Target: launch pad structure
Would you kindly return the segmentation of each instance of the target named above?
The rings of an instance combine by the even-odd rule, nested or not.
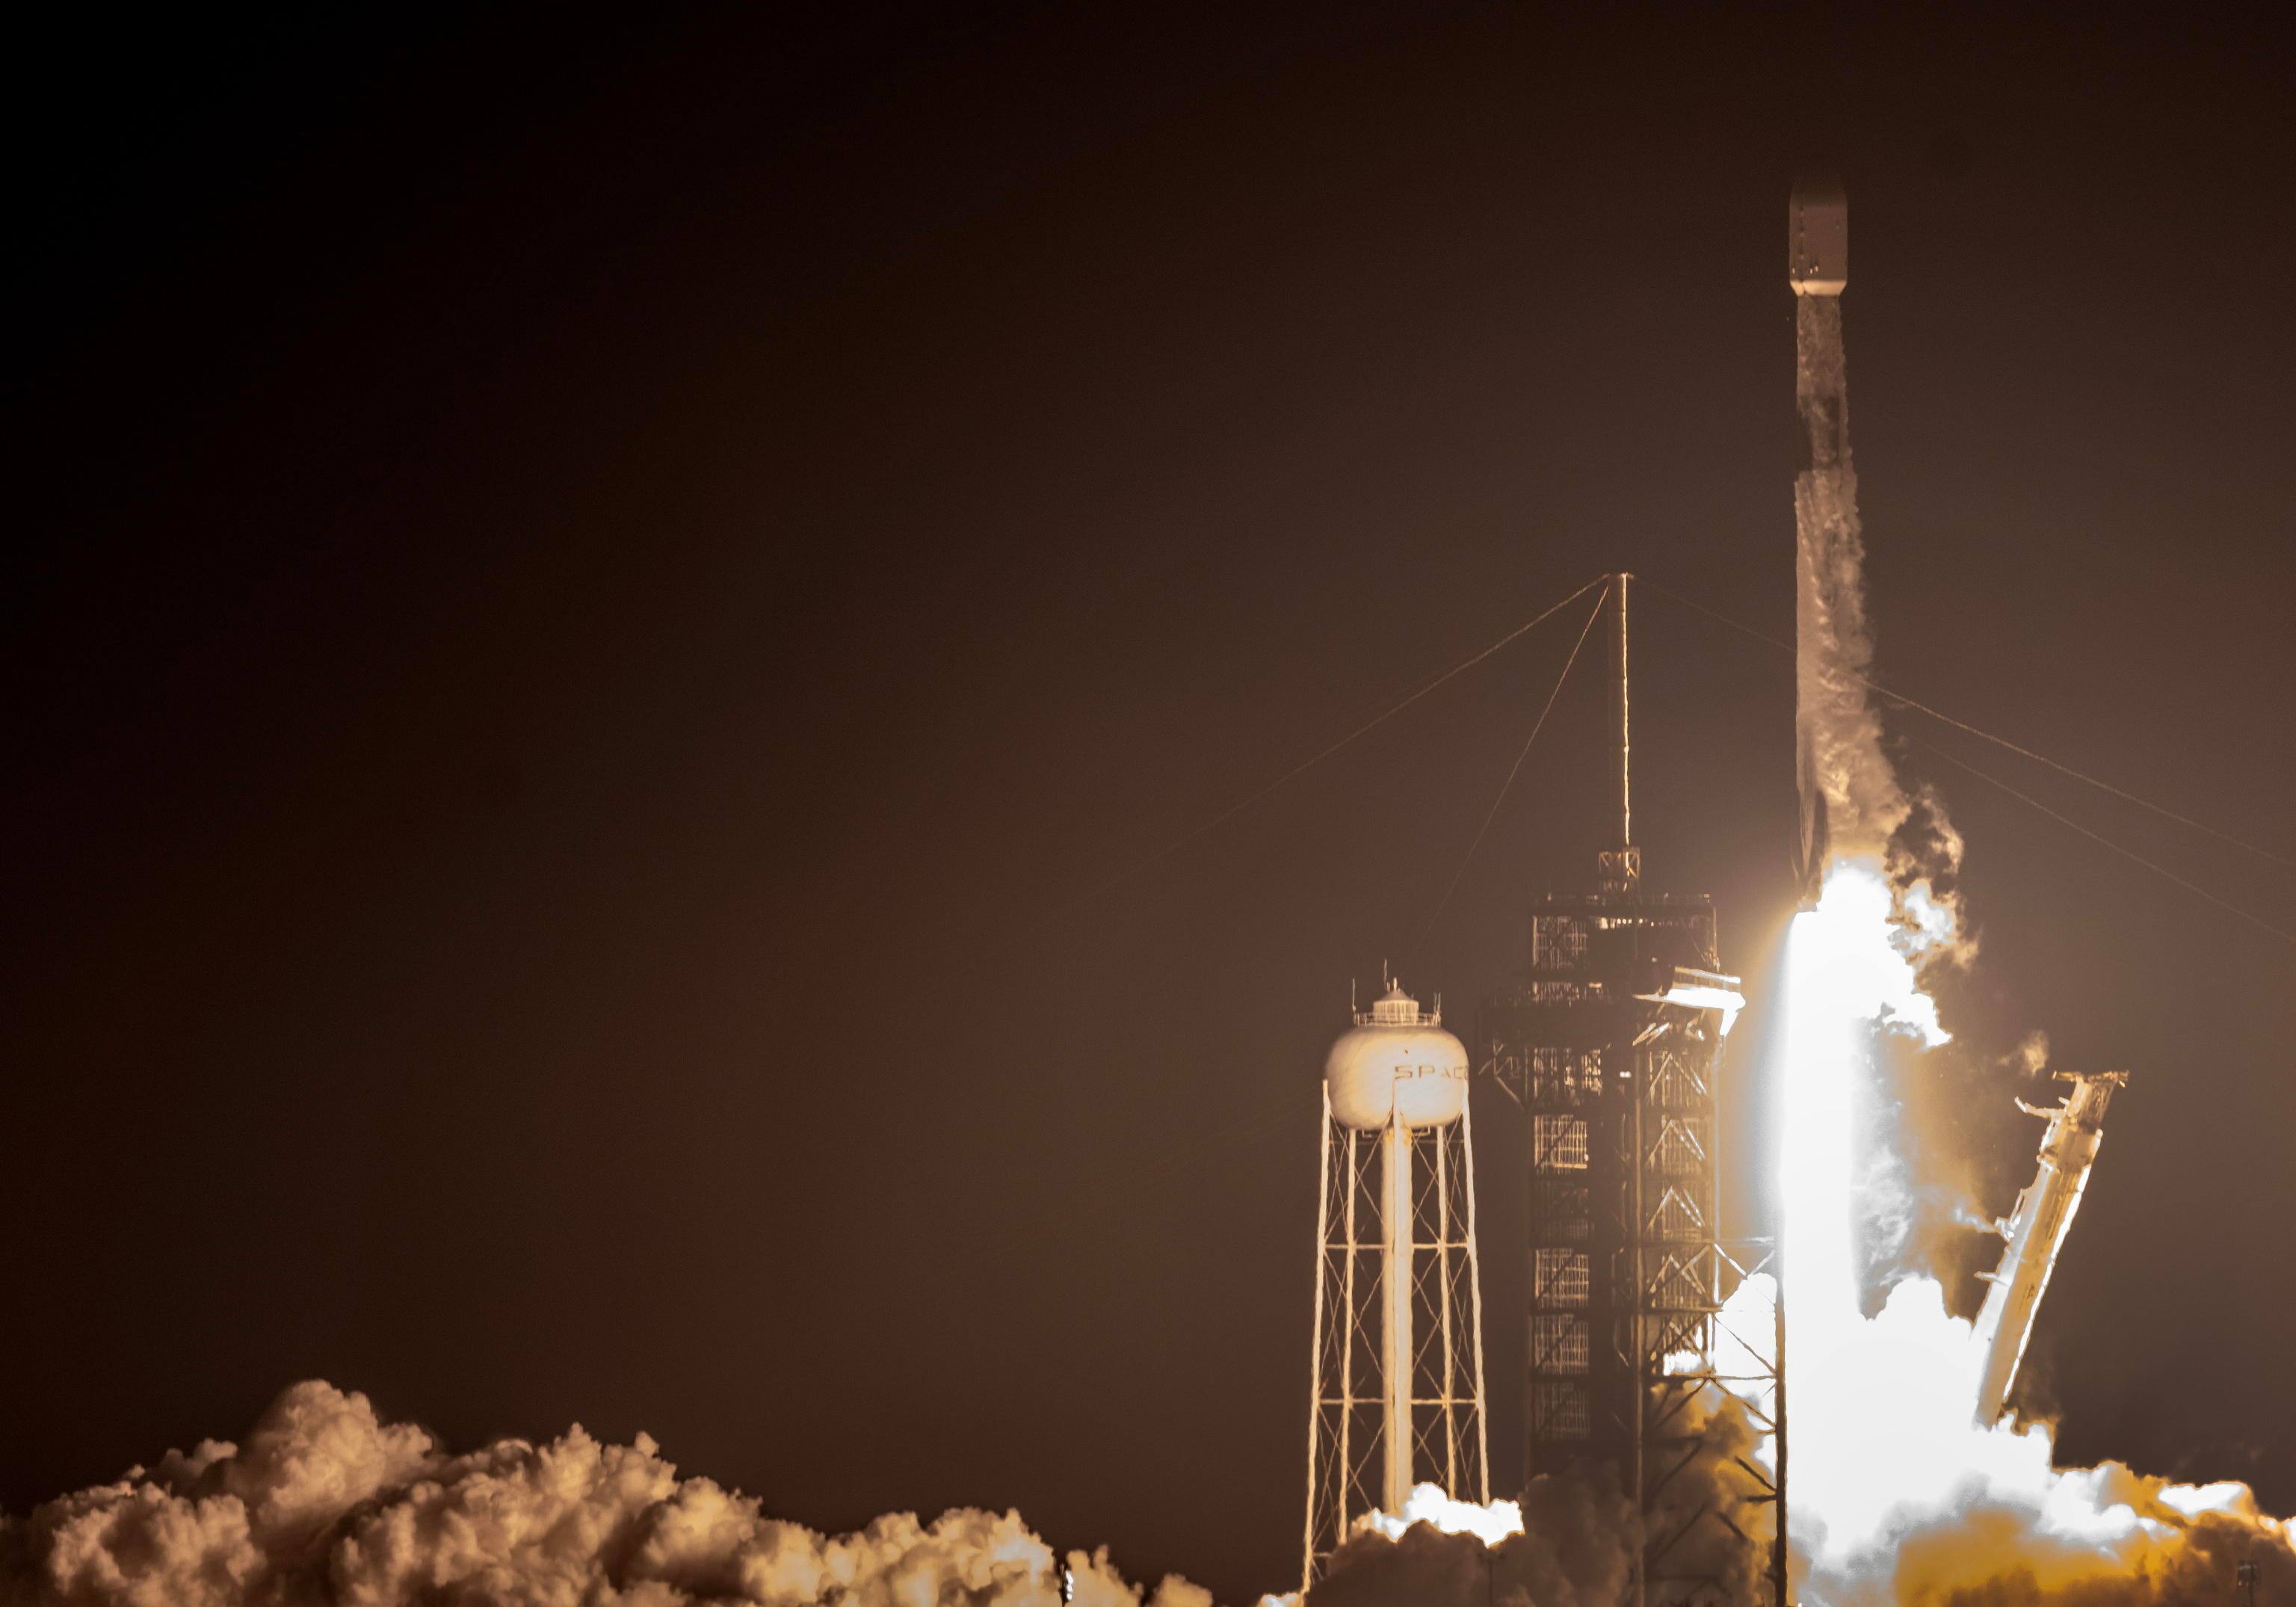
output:
[[[1485,1004],[1481,1071],[1522,1108],[1527,1148],[1528,1361],[1524,1412],[1525,1478],[1554,1473],[1622,1491],[1642,1520],[1632,1601],[1671,1606],[1714,1598],[1722,1588],[1719,1558],[1755,1543],[1685,1474],[1716,1457],[1707,1421],[1734,1399],[1775,1453],[1770,1469],[1733,1454],[1730,1473],[1775,1510],[1769,1571],[1778,1607],[1785,1603],[1784,1301],[1750,1323],[1724,1302],[1755,1273],[1775,1271],[1767,1241],[1725,1242],[1719,1232],[1718,1089],[1726,1037],[1743,1002],[1737,978],[1720,972],[1716,913],[1710,898],[1646,892],[1632,832],[1628,575],[1612,578],[1610,607],[1611,784],[1618,846],[1599,854],[1595,892],[1544,896],[1532,907],[1530,963],[1520,980]]]

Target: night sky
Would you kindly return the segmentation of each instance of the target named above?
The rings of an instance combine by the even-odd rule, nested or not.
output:
[[[1015,1505],[1046,1536],[1244,1599],[1297,1577],[1320,1052],[1385,960],[1460,1021],[1525,957],[1528,898],[1588,885],[1604,839],[1599,663],[1583,661],[1457,893],[1420,937],[1563,660],[1580,614],[1557,619],[1218,829],[1158,851],[1599,572],[1625,569],[1779,637],[1792,634],[1793,341],[1783,223],[1797,170],[1838,171],[1851,193],[1850,394],[1882,678],[1931,704],[2267,849],[2296,857],[2296,475],[2288,52],[2182,9],[2047,25],[1929,11],[1882,29],[1838,8],[1561,22],[1521,5],[702,13],[684,21],[334,11],[273,20],[57,23],[17,43],[5,679],[11,708],[0,1215],[8,1226],[0,1504],[14,1508],[247,1423],[283,1384],[323,1375],[447,1437],[651,1431],[676,1461],[832,1529],[891,1509]],[[2251,1481],[2276,1512],[2294,1510],[2295,947],[1941,760],[1961,758],[2276,927],[2296,927],[2296,873],[1910,714],[1906,772],[1939,781],[1964,832],[1980,967],[1958,996],[1964,1070],[1917,1090],[1927,1166],[1966,1168],[2005,1211],[2038,1136],[1993,1066],[2038,1028],[2066,1066],[2133,1070],[2034,1342],[2068,1457]],[[1645,589],[1637,607],[1637,826],[1650,888],[1711,892],[1754,1001],[1731,1057],[1735,1231],[1763,1230],[1756,1080],[1794,845],[1791,658]],[[1480,1103],[1493,1409],[1513,1423],[1521,1351],[1505,1107]]]

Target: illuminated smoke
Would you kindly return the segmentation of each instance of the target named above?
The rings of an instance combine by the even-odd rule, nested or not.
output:
[[[1385,1514],[1367,1514],[1332,1557],[1328,1573],[1309,1592],[1308,1607],[1621,1607],[1630,1581],[1634,1515],[1623,1499],[1571,1480],[1536,1479],[1521,1502],[1498,1501],[1486,1507],[1452,1501],[1433,1485],[1421,1485],[1406,1507],[1406,1522]],[[1297,1595],[1264,1598],[1260,1607],[1299,1607]]]
[[[755,1501],[702,1478],[681,1479],[646,1435],[629,1446],[603,1445],[577,1427],[545,1445],[503,1439],[466,1455],[448,1455],[420,1428],[381,1423],[365,1397],[309,1382],[289,1389],[266,1413],[243,1447],[212,1441],[0,1523],[0,1598],[14,1607],[1058,1607],[1058,1560],[1015,1514],[955,1510],[925,1525],[908,1513],[882,1517],[857,1533],[832,1537],[764,1515]],[[1141,1607],[1142,1596],[1098,1554],[1069,1554],[1078,1607]],[[1173,1578],[1156,1589],[1152,1607],[1210,1607],[1207,1592]]]
[[[1308,1593],[1307,1607],[1632,1607],[1633,1560],[1644,1531],[1635,1510],[1618,1491],[1552,1476],[1534,1478],[1521,1501],[1497,1500],[1485,1505],[1452,1499],[1433,1483],[1417,1486],[1400,1514],[1366,1513],[1332,1557],[1327,1573]],[[1737,1459],[1755,1455],[1755,1438],[1734,1401],[1704,1422],[1680,1423],[1699,1437],[1687,1459],[1675,1470],[1648,1521],[1669,1533],[1688,1532],[1669,1555],[1672,1565],[1710,1582],[1699,1599],[1711,1607],[1760,1607],[1765,1559],[1758,1551],[1730,1540],[1725,1525],[1693,1521],[1718,1514],[1748,1532],[1759,1532],[1766,1520],[1756,1480]],[[1263,1598],[1259,1607],[1300,1607],[1297,1595]]]
[[[1359,1521],[1358,1529],[1375,1531],[1391,1540],[1400,1539],[1411,1527],[1425,1522],[1444,1534],[1474,1535],[1488,1546],[1525,1532],[1521,1504],[1512,1500],[1495,1500],[1486,1505],[1453,1499],[1436,1483],[1422,1483],[1414,1488],[1399,1515],[1374,1511]]]

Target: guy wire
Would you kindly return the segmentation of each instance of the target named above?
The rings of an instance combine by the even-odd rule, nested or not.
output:
[[[2187,827],[2210,836],[2284,866],[2296,868],[2296,858],[2290,858],[2181,814],[1948,714],[1847,668],[1841,673],[1894,703],[1917,710],[1940,721]],[[1794,645],[1734,619],[1645,578],[1644,585],[1737,631],[1789,652],[1796,652]]]
[[[1610,587],[1605,584],[1532,728],[1466,851],[1414,944],[1414,951],[1423,955],[1425,943],[1484,839],[1547,718],[1596,619],[1600,618]]]
[[[2111,840],[1930,742],[1910,738],[1919,746],[2098,843],[2215,905],[2291,943],[2296,943],[2296,932],[2282,929]]]
[[[1491,657],[1598,586],[1606,586],[1608,576],[1598,576],[1546,610],[1466,659],[1447,668],[1346,734],[1218,814],[1187,831],[1046,915],[1046,922],[1056,920],[1077,907],[1088,903],[1239,815],[1458,676]]]

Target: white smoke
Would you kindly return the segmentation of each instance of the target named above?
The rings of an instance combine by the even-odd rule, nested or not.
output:
[[[858,1533],[831,1537],[765,1514],[756,1501],[704,1478],[681,1478],[647,1435],[628,1446],[602,1444],[578,1427],[544,1445],[506,1439],[464,1455],[448,1455],[421,1428],[381,1423],[365,1397],[316,1382],[292,1386],[266,1412],[242,1447],[214,1441],[0,1522],[0,1598],[14,1607],[1057,1607],[1059,1558],[1013,1514],[956,1509],[927,1524],[905,1513],[880,1518]],[[1143,1593],[1116,1574],[1103,1554],[1069,1554],[1078,1607],[1142,1607]],[[1210,1607],[1209,1593],[1174,1577],[1156,1588],[1152,1607]]]
[[[1399,1512],[1362,1514],[1307,1597],[1306,1607],[1632,1607],[1636,1560],[1648,1532],[1670,1536],[1665,1566],[1669,1581],[1695,1577],[1702,1584],[1696,1598],[1710,1607],[1760,1607],[1772,1509],[1765,1504],[1767,1486],[1744,1460],[1759,1455],[1755,1433],[1737,1400],[1702,1396],[1686,1405],[1671,1426],[1679,1433],[1674,1459],[1647,1514],[1638,1513],[1614,1485],[1549,1475],[1533,1478],[1521,1498],[1481,1504],[1453,1498],[1432,1482],[1416,1486]],[[1302,1607],[1297,1594],[1263,1597],[1259,1607]],[[1651,1600],[1673,1599],[1663,1584]]]
[[[1967,1321],[1948,1316],[1937,1282],[1918,1276],[1895,1285],[1877,1316],[1854,1324],[1829,1353],[1794,1371],[1795,1537],[1808,1569],[1803,1596],[1831,1607],[1876,1607],[2023,1579],[2027,1587],[2145,1600],[2192,1546],[2210,1545],[2230,1557],[2275,1558],[2280,1575],[2296,1581],[2296,1534],[2259,1510],[2251,1491],[2235,1481],[2194,1487],[2137,1474],[2117,1462],[2083,1470],[2055,1467],[2052,1431],[2044,1424],[1976,1426],[1969,1415],[1985,1353]]]
[[[1431,1482],[1415,1485],[1399,1514],[1376,1511],[1365,1514],[1357,1521],[1357,1532],[1374,1530],[1391,1540],[1398,1539],[1415,1524],[1427,1523],[1441,1533],[1473,1535],[1488,1546],[1525,1532],[1521,1503],[1504,1499],[1483,1504],[1454,1499],[1439,1485]]]
[[[1631,1580],[1636,1518],[1620,1496],[1573,1480],[1534,1479],[1521,1502],[1499,1501],[1482,1506],[1450,1499],[1434,1486],[1420,1486],[1400,1514],[1368,1513],[1333,1556],[1327,1573],[1308,1593],[1307,1607],[1624,1607]],[[1264,1598],[1260,1607],[1300,1607],[1297,1596]]]

